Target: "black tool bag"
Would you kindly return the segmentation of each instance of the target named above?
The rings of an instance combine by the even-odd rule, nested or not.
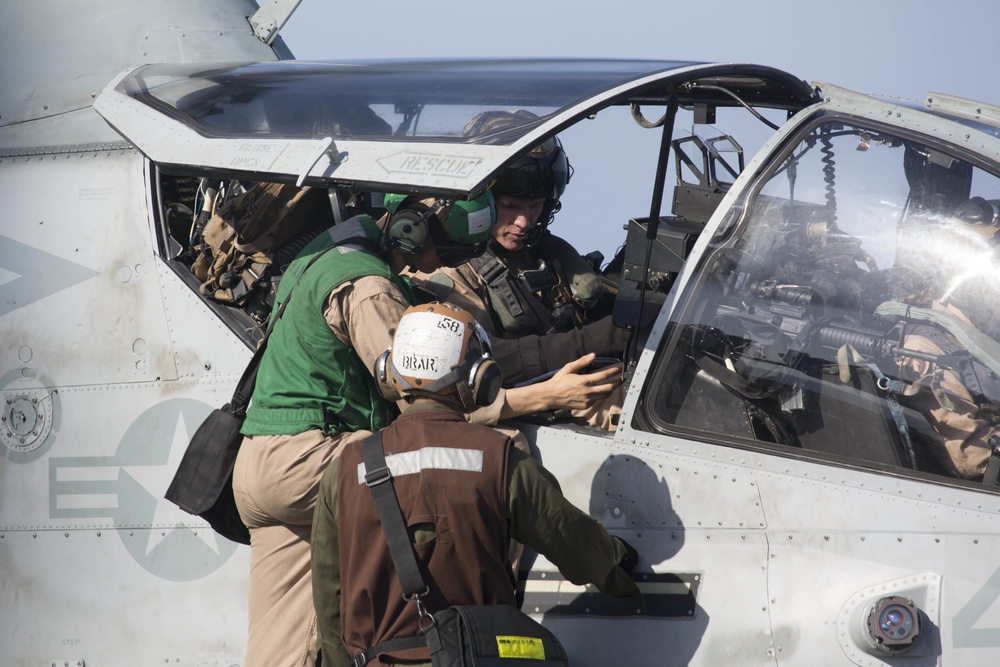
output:
[[[422,599],[428,592],[417,563],[386,462],[379,431],[364,441],[364,457],[367,474],[365,480],[373,495],[395,568],[407,598],[415,600],[424,636],[400,638],[385,641],[354,657],[353,667],[362,667],[381,653],[427,645],[433,667],[568,667],[568,659],[562,645],[550,631],[526,614],[510,605],[454,606],[431,615],[424,607]]]
[[[172,481],[164,497],[187,512],[202,518],[219,534],[237,543],[250,544],[250,534],[238,512],[233,491],[233,469],[243,437],[240,432],[255,384],[258,369],[270,335],[291,298],[291,290],[275,313],[252,359],[245,370],[229,403],[211,413],[197,430],[191,440]],[[365,238],[352,237],[339,241],[315,255],[306,266],[302,274],[325,253],[340,245],[355,244],[375,253],[372,242]]]
[[[485,606],[454,606],[433,615],[433,625],[424,631],[434,667],[540,667],[569,665],[562,645],[551,632],[515,607],[508,605],[489,605]]]
[[[164,497],[189,513],[201,517],[219,534],[237,543],[250,544],[250,535],[237,510],[232,484],[235,462],[243,437],[240,431],[245,418],[249,395],[255,383],[257,369],[265,346],[261,344],[243,375],[231,402],[211,413],[196,431],[184,454],[173,479]]]

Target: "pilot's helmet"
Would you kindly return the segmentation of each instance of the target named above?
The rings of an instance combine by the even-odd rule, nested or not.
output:
[[[502,372],[490,355],[491,349],[489,337],[476,320],[467,312],[450,304],[431,303],[407,308],[398,323],[391,347],[376,361],[375,375],[383,385],[391,384],[401,397],[427,396],[467,412],[494,402],[501,386]]]
[[[1000,219],[997,206],[1000,202],[987,200],[981,197],[973,197],[938,213],[928,209],[909,214],[905,230],[901,228],[896,247],[896,265],[906,267],[922,275],[941,293],[954,292],[962,282],[989,280],[995,283],[997,256],[995,251],[1000,243]]]
[[[546,204],[539,220],[539,227],[543,228],[549,224],[553,215],[558,211],[559,201],[572,175],[572,169],[565,151],[557,137],[552,137],[535,146],[527,153],[517,158],[501,172],[492,188],[494,192],[513,197],[529,199],[546,199]],[[504,130],[534,123],[539,120],[538,116],[526,110],[521,109],[512,111],[486,111],[475,116],[466,126],[463,132],[464,137],[483,137],[487,135],[501,134]]]
[[[954,215],[955,219],[965,224],[967,228],[978,236],[986,240],[989,245],[994,247],[1000,244],[1000,207],[1000,200],[988,200],[980,196],[975,196],[962,203],[957,207]]]
[[[433,246],[442,264],[451,267],[458,266],[484,253],[496,221],[496,211],[492,192],[486,191],[477,198],[469,200],[458,200],[397,194],[387,194],[384,198],[384,206],[390,217],[387,232],[393,247],[411,255]]]
[[[543,198],[557,200],[562,196],[571,175],[569,162],[558,138],[553,137],[536,146],[509,165],[498,177],[493,189],[497,192],[511,196],[530,199],[535,198]]]
[[[935,301],[959,310],[962,317],[981,331],[1000,341],[1000,312],[995,305],[1000,299],[1000,256],[997,252],[1000,242],[996,202],[975,196],[952,208],[950,213],[924,217],[920,226],[912,225],[897,243],[897,265],[908,269],[919,278],[911,295],[901,299],[927,308]]]

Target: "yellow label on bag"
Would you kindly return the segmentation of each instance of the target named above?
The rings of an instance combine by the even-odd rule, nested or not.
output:
[[[542,639],[538,638],[517,636],[496,636],[499,658],[511,658],[534,659],[545,660],[545,653]]]

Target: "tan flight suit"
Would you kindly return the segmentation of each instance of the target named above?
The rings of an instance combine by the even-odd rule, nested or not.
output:
[[[923,414],[939,439],[931,449],[937,462],[950,474],[959,478],[977,480],[982,478],[991,454],[991,447],[986,443],[989,437],[1000,432],[1000,427],[979,415],[980,411],[970,391],[964,386],[958,373],[952,369],[940,367],[930,361],[902,356],[899,366],[901,377],[914,385],[900,397],[900,403]],[[940,355],[946,352],[938,343],[923,335],[911,334],[904,337],[903,347],[914,351]],[[935,303],[932,308],[946,310],[968,322],[959,310]]]
[[[366,438],[371,432],[344,433],[331,437],[316,429],[293,435],[246,437],[237,458],[233,484],[237,504],[251,534],[251,558],[249,590],[249,636],[245,667],[313,667],[317,654],[316,623],[311,587],[310,534],[318,484],[323,473],[346,443]],[[366,276],[339,286],[331,294],[325,316],[333,332],[340,340],[354,348],[367,368],[372,368],[374,360],[391,344],[391,333],[409,303],[396,286],[382,277]]]
[[[628,338],[627,330],[614,326],[610,317],[563,333],[556,333],[540,336],[531,334],[511,339],[499,338],[489,308],[486,283],[471,265],[465,264],[455,268],[444,267],[433,274],[417,273],[408,274],[414,285],[434,294],[437,288],[429,285],[433,275],[440,274],[450,279],[453,285],[447,296],[438,295],[442,299],[471,313],[490,335],[493,346],[493,356],[504,371],[504,385],[508,387],[555,369],[590,352],[603,356],[616,355],[623,351]],[[625,389],[623,385],[605,399],[586,409],[572,411],[573,420],[614,431],[613,421],[621,410]],[[520,372],[510,371],[519,368]]]

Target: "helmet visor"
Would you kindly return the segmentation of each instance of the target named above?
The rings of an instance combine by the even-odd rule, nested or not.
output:
[[[563,193],[570,176],[568,160],[558,140],[553,137],[544,141],[516,160],[499,175],[493,189],[498,193],[517,198],[532,199],[548,199],[557,200]]]

